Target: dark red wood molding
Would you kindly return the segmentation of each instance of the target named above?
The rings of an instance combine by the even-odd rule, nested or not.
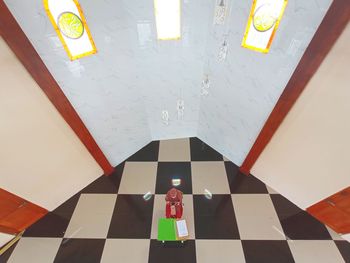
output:
[[[349,0],[334,0],[320,25],[295,70],[282,94],[259,134],[242,165],[239,170],[244,174],[249,175],[251,169],[257,160],[292,107],[315,73],[330,50],[346,26],[350,19],[350,7]]]
[[[350,234],[350,187],[348,187],[334,194],[307,208],[307,212],[316,218],[323,223],[330,227],[338,233],[343,234]]]
[[[0,232],[11,234],[17,234],[21,232],[37,221],[49,212],[45,209],[18,196],[0,188]]]
[[[0,34],[11,49],[43,91],[61,115],[73,130],[103,170],[106,175],[112,173],[114,169],[109,162],[82,121],[77,113],[49,71],[32,45],[7,7],[3,0],[0,0]]]

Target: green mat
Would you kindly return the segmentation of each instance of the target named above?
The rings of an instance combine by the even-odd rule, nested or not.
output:
[[[158,241],[175,241],[177,240],[176,233],[176,221],[175,219],[167,218],[160,218],[158,221]]]

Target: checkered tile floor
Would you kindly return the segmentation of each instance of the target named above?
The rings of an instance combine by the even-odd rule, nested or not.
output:
[[[28,229],[16,247],[1,257],[0,262],[39,262],[79,262],[166,263],[261,262],[333,262],[350,262],[350,244],[283,197],[254,177],[241,175],[237,166],[196,138],[152,142],[116,168],[116,172],[108,177],[101,177]],[[174,178],[181,179],[181,184],[178,188],[184,192],[184,217],[187,221],[191,239],[183,244],[177,243],[161,244],[157,239],[157,219],[164,216],[165,194],[172,186],[170,181]],[[153,194],[151,200],[145,201],[143,196],[147,191]],[[213,194],[210,200],[204,194],[205,188]]]

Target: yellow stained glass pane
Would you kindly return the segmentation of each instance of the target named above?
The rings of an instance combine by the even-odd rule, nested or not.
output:
[[[57,24],[62,34],[69,38],[73,39],[77,39],[81,37],[83,35],[84,31],[84,26],[80,18],[75,14],[71,12],[65,12],[61,14],[60,14],[57,20]]]
[[[271,4],[265,4],[259,7],[258,7],[256,11],[253,16],[253,24],[255,29],[260,32],[264,32],[267,31],[272,28],[275,24],[278,17],[278,14],[275,13],[273,8]]]
[[[251,10],[246,28],[243,39],[242,44],[243,47],[264,53],[268,53],[269,50],[279,24],[288,1],[289,0],[253,0],[253,4]]]

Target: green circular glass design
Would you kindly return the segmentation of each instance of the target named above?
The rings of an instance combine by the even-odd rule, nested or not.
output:
[[[77,39],[79,38],[83,35],[84,31],[84,26],[80,18],[75,14],[71,12],[65,12],[60,14],[57,20],[57,23],[60,30],[63,35],[69,38],[73,39]]]
[[[253,16],[253,25],[256,30],[260,32],[264,32],[269,30],[270,29],[275,25],[277,18],[277,16],[271,4],[265,4],[261,6],[260,6],[255,12]]]

